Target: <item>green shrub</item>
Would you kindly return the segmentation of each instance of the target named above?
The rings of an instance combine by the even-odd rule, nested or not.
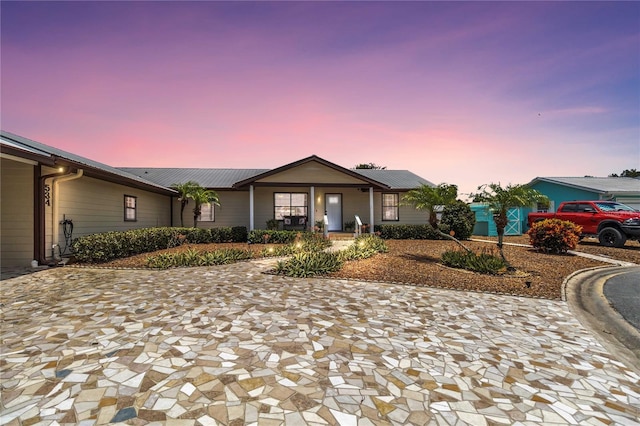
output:
[[[375,225],[374,228],[375,232],[383,239],[422,239],[437,240],[442,238],[429,224],[415,225],[392,225],[384,224],[382,225]],[[448,227],[444,232],[448,232]]]
[[[293,230],[253,230],[248,233],[248,242],[252,244],[286,244],[293,243],[298,236],[298,235],[311,234],[310,232],[305,232]]]
[[[244,226],[233,226],[235,227],[231,227],[231,241],[234,242],[238,242],[242,243],[248,241],[248,232],[246,227]]]
[[[578,243],[582,229],[580,226],[568,221],[564,221],[559,219],[547,219],[534,223],[527,233],[530,239],[530,243],[534,248],[543,250],[547,252],[560,253],[565,253],[569,250],[575,249]]]
[[[332,252],[317,251],[313,252],[306,251],[295,254],[287,260],[278,262],[275,269],[275,273],[293,277],[309,277],[319,275],[325,275],[338,270],[342,267],[343,263],[338,253]]]
[[[210,266],[234,263],[241,260],[252,259],[252,254],[249,250],[235,249],[223,249],[211,251],[201,251],[191,248],[185,251],[177,253],[163,253],[156,255],[149,256],[147,259],[147,267],[164,269],[174,267]]]
[[[339,254],[342,260],[345,261],[369,258],[375,254],[388,251],[386,244],[380,237],[370,234],[359,236],[347,249],[340,251]]]
[[[218,228],[213,228],[209,229],[210,235],[210,241],[216,243],[223,243],[232,242],[233,240],[232,232],[231,228],[227,227],[222,227]]]
[[[491,251],[484,251],[480,253],[470,252],[459,250],[448,250],[443,253],[441,257],[443,264],[455,268],[464,269],[486,274],[497,274],[506,268],[507,266],[503,259],[498,255]]]
[[[448,227],[450,231],[454,231],[454,237],[459,240],[464,240],[469,239],[472,234],[475,223],[475,214],[467,203],[459,200],[454,203],[445,206],[443,212],[441,222],[442,225]]]
[[[98,263],[139,254],[170,248],[189,243],[193,244],[206,243],[222,243],[231,241],[242,242],[243,229],[246,241],[246,227],[205,229],[199,228],[165,227],[162,228],[147,228],[116,232],[110,232],[90,235],[77,238],[72,243],[73,254],[77,260],[81,262]]]

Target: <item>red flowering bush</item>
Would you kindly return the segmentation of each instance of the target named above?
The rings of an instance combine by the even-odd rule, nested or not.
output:
[[[530,243],[534,248],[543,250],[547,252],[561,253],[565,253],[569,250],[575,249],[579,241],[582,229],[582,227],[571,222],[558,219],[547,219],[534,223],[527,233],[530,239]]]

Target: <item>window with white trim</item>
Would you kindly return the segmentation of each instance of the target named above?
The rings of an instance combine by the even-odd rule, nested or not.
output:
[[[124,195],[124,221],[137,221],[137,197],[128,195]]]
[[[215,206],[216,205],[208,203],[210,204],[205,204],[201,205],[201,213],[198,219],[198,221],[205,222],[214,222],[215,220]]]
[[[382,193],[382,221],[399,221],[399,193]]]
[[[307,197],[308,193],[274,193],[274,219],[279,220],[283,220],[285,216],[307,216],[308,206]]]

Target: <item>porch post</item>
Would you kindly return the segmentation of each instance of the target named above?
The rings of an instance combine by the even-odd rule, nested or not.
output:
[[[373,234],[374,232],[374,196],[373,187],[370,187],[369,190],[370,218],[369,222],[370,224],[370,228],[369,233]]]
[[[250,201],[249,199],[250,204],[249,208],[250,208],[250,223],[249,225],[250,229],[248,230],[253,231],[254,229],[254,186],[250,185],[249,189]]]
[[[308,226],[309,230],[313,231],[314,230],[315,222],[315,187],[311,185],[310,190],[310,195],[311,201],[310,206],[311,209],[310,214],[308,219],[309,221]]]

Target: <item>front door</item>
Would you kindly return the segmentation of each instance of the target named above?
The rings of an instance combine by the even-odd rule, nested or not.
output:
[[[342,194],[325,194],[325,205],[326,213],[328,220],[328,226],[327,230],[331,232],[342,231]]]

